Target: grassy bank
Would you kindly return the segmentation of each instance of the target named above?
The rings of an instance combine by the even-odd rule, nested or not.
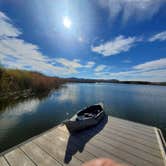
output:
[[[38,93],[51,90],[51,89],[58,88],[64,81],[61,79],[54,77],[49,77],[37,72],[32,72],[23,70],[11,69],[0,68],[0,94],[10,93],[12,92],[21,91],[26,89],[30,89],[32,92],[37,93]]]

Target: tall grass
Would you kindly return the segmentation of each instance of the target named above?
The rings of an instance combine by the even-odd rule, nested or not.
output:
[[[6,69],[1,67],[0,70],[0,93],[12,92],[26,89],[30,89],[34,92],[41,92],[51,90],[51,89],[59,87],[63,82],[63,80],[58,78],[53,77],[49,77],[37,72],[32,72],[23,70],[13,69]]]

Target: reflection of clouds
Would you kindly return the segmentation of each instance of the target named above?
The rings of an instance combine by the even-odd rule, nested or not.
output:
[[[26,113],[30,113],[36,111],[37,108],[40,102],[40,100],[38,99],[31,99],[24,101],[15,105],[16,106],[11,106],[7,107],[2,116],[4,115],[5,116],[18,116],[22,115]]]
[[[25,114],[34,112],[36,111],[38,106],[40,102],[40,100],[38,99],[29,99],[25,101],[24,101],[13,106],[10,106],[5,109],[5,111],[1,114],[0,123],[0,139],[6,138],[5,137],[9,131],[9,129],[11,129],[15,127],[19,122],[19,117]]]
[[[68,84],[67,87],[64,88],[59,91],[58,94],[54,93],[51,97],[52,100],[57,100],[61,102],[71,101],[72,102],[76,102],[78,98],[79,92],[79,86],[75,84],[76,85],[72,84]]]

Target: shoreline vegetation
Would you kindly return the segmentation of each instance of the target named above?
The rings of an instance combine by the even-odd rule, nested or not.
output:
[[[159,85],[166,86],[166,82],[158,82],[138,81],[121,81],[114,79],[107,80],[103,79],[93,79],[73,78],[65,78],[53,77],[47,76],[38,72],[29,71],[16,69],[8,69],[0,67],[0,98],[4,96],[16,96],[16,95],[21,93],[23,97],[29,96],[34,94],[38,94],[51,91],[51,90],[59,88],[62,84],[67,83],[114,83],[133,84],[152,85]]]
[[[0,68],[0,97],[9,96],[14,96],[21,93],[21,95],[25,97],[30,95],[43,93],[48,92],[53,89],[56,89],[60,87],[64,82],[64,80],[56,77],[52,77],[46,76],[40,73],[36,72],[26,71],[27,70],[10,69]]]

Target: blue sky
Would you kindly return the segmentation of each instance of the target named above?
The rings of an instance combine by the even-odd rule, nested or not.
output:
[[[27,0],[0,0],[0,62],[4,67],[38,71],[50,76],[69,77],[94,78],[129,80],[164,81],[166,81],[166,0],[90,0],[53,0]]]

